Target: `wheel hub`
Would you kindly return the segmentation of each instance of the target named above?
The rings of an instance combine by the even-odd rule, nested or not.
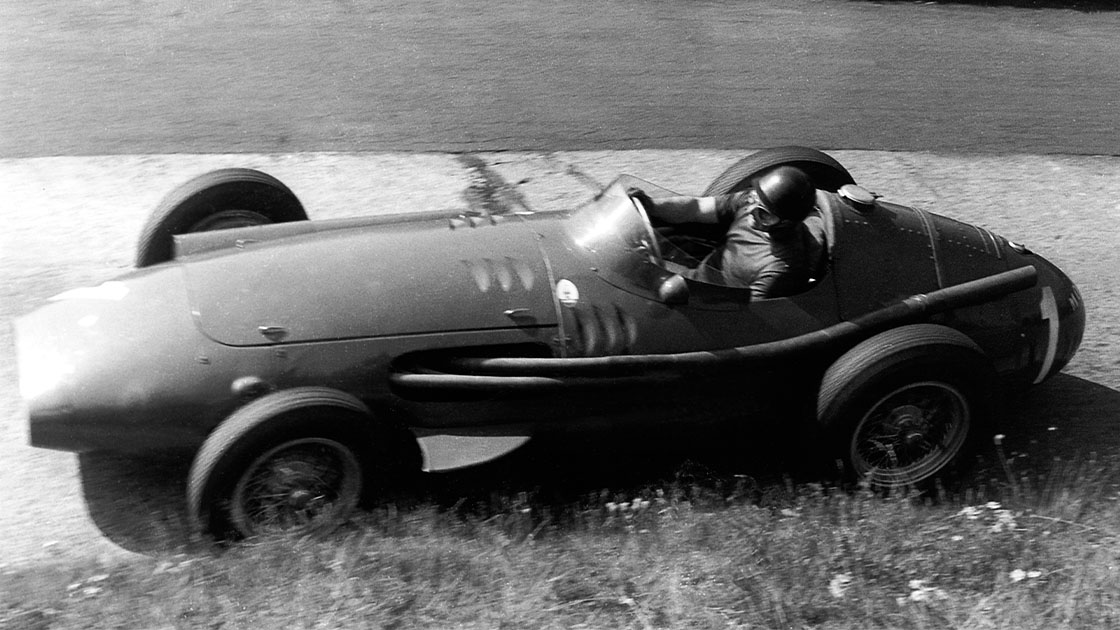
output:
[[[925,413],[915,405],[904,405],[894,409],[887,421],[887,425],[891,427],[901,444],[909,447],[919,443],[926,439],[928,427],[925,417]]]
[[[306,510],[315,501],[323,497],[306,489],[295,489],[289,494],[287,502],[288,507],[294,510]]]
[[[295,530],[327,530],[338,524],[357,503],[361,491],[360,466],[351,452],[339,443],[319,438],[307,438],[286,443],[261,456],[255,465],[251,465],[234,493],[231,517],[238,528],[246,536],[268,531]]]
[[[943,382],[926,381],[906,385],[881,397],[878,403],[871,407],[857,426],[851,446],[852,463],[859,473],[870,475],[874,484],[887,486],[919,481],[936,473],[960,450],[968,433],[970,416],[966,398],[953,386]]]
[[[296,462],[278,462],[272,473],[276,496],[284,498],[277,503],[295,511],[305,511],[319,507],[330,500],[326,494],[330,492],[331,483],[328,479],[331,475],[331,471],[328,467],[328,462],[314,462],[298,461]],[[315,464],[323,470],[317,470]]]

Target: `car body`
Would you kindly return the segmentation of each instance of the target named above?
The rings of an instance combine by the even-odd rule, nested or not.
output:
[[[939,472],[978,423],[987,388],[1036,384],[1061,369],[1078,349],[1085,323],[1080,294],[1065,274],[1040,256],[987,230],[878,198],[851,184],[818,194],[818,216],[828,255],[824,273],[804,292],[788,297],[751,301],[748,290],[687,280],[665,253],[674,246],[626,191],[639,187],[655,198],[670,192],[625,175],[578,209],[543,213],[431,213],[325,221],[295,221],[178,234],[169,260],[147,265],[100,286],[67,291],[15,322],[19,369],[33,446],[74,451],[197,452],[191,483],[192,510],[203,529],[246,536],[262,529],[245,512],[225,507],[252,494],[245,470],[262,468],[285,446],[342,452],[341,474],[361,477],[344,502],[368,494],[372,473],[387,477],[402,469],[446,470],[493,460],[539,435],[610,429],[640,431],[717,416],[750,417],[782,407],[839,436],[840,453],[858,459],[854,437],[880,402],[890,407],[890,431],[901,443],[928,441],[934,414],[922,406],[964,410],[964,428],[929,466],[882,477],[882,484],[917,482]],[[736,185],[779,163],[809,159],[847,180],[846,170],[814,152],[764,151],[730,174]],[[310,522],[338,491],[293,486],[284,504]],[[899,403],[890,397],[931,384],[934,390]],[[876,478],[876,471],[855,464],[856,473]]]

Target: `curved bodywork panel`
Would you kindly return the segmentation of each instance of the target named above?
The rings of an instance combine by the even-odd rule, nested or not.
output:
[[[223,344],[244,346],[466,330],[556,325],[548,276],[533,232],[520,220],[482,227],[450,229],[446,222],[413,222],[355,229],[249,245],[236,253],[203,257],[184,264],[193,311],[204,334]],[[505,314],[518,309],[518,318]]]
[[[198,334],[192,322],[181,268],[165,267],[130,274],[95,288],[65,292],[33,313],[16,321],[15,331],[21,391],[29,410],[31,445],[71,450],[114,448],[131,439],[144,442],[157,449],[180,442],[192,430],[189,425],[174,421],[184,416],[209,415],[216,390],[229,388],[215,380],[216,372],[205,361],[213,344]]]

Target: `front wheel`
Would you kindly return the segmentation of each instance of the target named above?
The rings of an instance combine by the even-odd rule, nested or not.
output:
[[[230,168],[209,172],[190,180],[170,192],[153,211],[141,232],[135,263],[137,267],[145,267],[171,260],[173,256],[173,240],[175,235],[207,231],[304,220],[308,218],[299,200],[289,188],[272,176],[252,169]]]
[[[252,402],[234,413],[211,433],[196,456],[189,473],[188,506],[196,529],[219,539],[233,539],[280,533],[307,534],[326,533],[344,522],[360,504],[407,476],[410,448],[387,427],[378,426],[365,404],[347,394],[327,388],[309,387],[279,392]]]
[[[823,378],[818,401],[818,419],[850,476],[881,488],[915,485],[939,475],[963,454],[991,410],[994,373],[986,356],[969,338],[955,330],[936,325],[920,324],[887,331],[856,346],[830,367]]]
[[[363,466],[353,447],[335,439],[310,435],[281,442],[253,460],[241,472],[229,498],[229,522],[242,535],[252,535],[263,532],[314,532],[329,529],[344,521],[359,503],[362,493]]]

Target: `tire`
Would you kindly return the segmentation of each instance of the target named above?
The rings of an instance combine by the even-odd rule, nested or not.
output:
[[[235,412],[210,435],[196,456],[189,472],[187,494],[191,520],[196,530],[222,540],[290,532],[297,535],[327,533],[343,523],[353,510],[390,482],[394,473],[400,470],[401,460],[412,456],[408,444],[392,438],[391,431],[376,426],[367,407],[355,398],[333,389],[309,387],[284,391],[256,400]]]
[[[798,146],[786,146],[759,151],[740,160],[724,171],[705,190],[701,196],[711,196],[735,192],[748,188],[756,178],[768,170],[781,165],[794,166],[804,171],[813,182],[816,188],[836,192],[842,185],[855,183],[851,175],[840,163],[830,156],[822,152],[811,148]]]
[[[151,214],[141,233],[136,258],[136,267],[145,267],[171,260],[173,255],[173,235],[263,224],[304,220],[308,218],[298,198],[282,183],[272,176],[251,169],[231,168],[209,172],[192,179],[176,188],[165,197]]]
[[[817,417],[831,451],[844,466],[848,476],[878,488],[914,486],[931,479],[946,470],[971,446],[971,441],[992,411],[994,372],[990,360],[974,342],[954,329],[930,324],[919,324],[893,329],[862,342],[838,359],[824,374],[818,396]]]

